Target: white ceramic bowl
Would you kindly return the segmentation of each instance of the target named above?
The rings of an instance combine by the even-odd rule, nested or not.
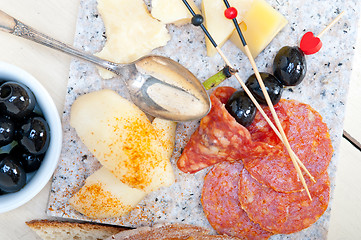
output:
[[[40,192],[50,179],[57,165],[61,150],[62,142],[62,130],[61,123],[57,109],[51,97],[45,88],[31,75],[18,67],[4,62],[0,62],[0,79],[16,81],[25,84],[34,94],[39,106],[42,111],[50,129],[50,144],[39,169],[32,174],[27,174],[27,183],[19,192],[5,194],[0,196],[0,213],[6,212],[14,209],[24,204],[30,200]]]

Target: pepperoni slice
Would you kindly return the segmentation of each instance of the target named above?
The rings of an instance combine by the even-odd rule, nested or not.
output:
[[[201,120],[199,128],[193,133],[189,141],[185,147],[182,154],[177,163],[179,169],[184,172],[193,173],[222,161],[235,161],[249,156],[258,157],[271,154],[273,150],[265,143],[253,143],[249,131],[241,125],[229,114],[224,105],[220,100],[224,101],[227,98],[233,93],[231,88],[219,88],[210,96],[212,104],[212,108],[209,114]]]
[[[224,87],[220,87],[216,89],[215,90],[212,94],[213,95],[219,99],[219,100],[222,104],[226,104],[228,100],[236,90],[236,89],[232,87],[228,87],[226,86]]]
[[[238,197],[238,184],[243,166],[242,162],[236,162],[232,163],[226,162],[215,165],[209,172],[205,178],[202,194],[202,200],[203,209],[208,220],[214,229],[220,234],[225,234],[243,239],[267,239],[273,234],[264,230],[257,224],[256,224],[249,219],[246,213],[241,207]]]
[[[291,193],[303,190],[303,187],[298,177],[294,166],[285,147],[260,113],[258,113],[252,125],[247,129],[238,123],[227,111],[224,106],[230,96],[236,91],[232,87],[219,87],[211,94],[212,108],[209,114],[201,120],[200,125],[187,144],[177,164],[179,169],[184,172],[194,173],[202,169],[223,161],[234,161],[242,159],[246,168],[254,178],[264,185],[268,186],[279,192]],[[333,151],[327,126],[322,120],[321,115],[308,105],[292,100],[281,100],[275,107],[276,111],[292,149],[310,172],[316,179],[326,171],[331,160]],[[269,109],[265,106],[263,109],[270,119],[273,119]]]
[[[308,187],[313,198],[312,202],[308,197],[306,192],[284,193],[280,193],[275,191],[270,188],[263,186],[253,178],[251,176],[246,169],[243,169],[240,176],[239,185],[239,200],[243,209],[251,220],[259,224],[265,230],[278,234],[287,234],[296,232],[308,227],[318,220],[326,210],[328,205],[330,194],[330,184],[328,174],[326,172],[320,176],[316,183],[308,182]]]
[[[294,100],[281,100],[275,107],[276,111],[292,149],[309,171],[313,177],[318,178],[326,171],[331,160],[333,152],[331,141],[327,126],[323,121],[319,113],[306,104],[301,103]],[[288,193],[302,190],[303,186],[298,178],[295,168],[283,144],[269,126],[264,118],[258,112],[256,117],[249,129],[253,141],[264,142],[269,144],[280,150],[272,156],[266,155],[256,158],[243,158],[245,167],[253,177],[263,184],[268,186],[277,191]],[[267,115],[272,119],[271,113],[268,108],[263,108]]]

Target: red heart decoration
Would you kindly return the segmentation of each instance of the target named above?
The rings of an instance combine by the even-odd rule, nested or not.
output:
[[[316,38],[312,32],[308,32],[303,35],[303,36],[300,43],[300,49],[305,53],[303,54],[310,55],[316,53],[321,49],[322,45],[322,44],[321,40],[317,37]]]

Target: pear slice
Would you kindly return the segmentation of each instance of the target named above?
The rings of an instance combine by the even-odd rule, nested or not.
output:
[[[204,24],[207,29],[212,36],[215,41],[220,48],[228,40],[232,33],[235,28],[233,23],[234,22],[224,16],[224,12],[226,9],[225,5],[222,0],[202,0],[202,11],[204,18]],[[238,12],[237,19],[240,22],[244,15],[250,8],[253,0],[229,0],[230,5],[236,8]],[[207,56],[214,56],[217,51],[216,50],[208,39],[206,37]]]
[[[282,29],[288,22],[284,16],[276,10],[264,0],[254,0],[248,12],[244,15],[243,22],[239,24],[246,41],[251,53],[254,58],[263,50]],[[244,52],[244,48],[238,35],[238,34],[235,30],[230,39],[234,44]]]
[[[109,171],[106,168],[102,167],[87,178],[84,186],[68,200],[72,207],[79,212],[91,218],[102,218],[119,217],[128,213],[146,196],[145,192],[141,190],[129,187],[129,186],[123,183],[118,179]]]
[[[174,181],[174,174],[169,159],[169,152],[164,147],[162,141],[158,139],[159,135],[144,113],[132,103],[123,98],[115,92],[111,90],[100,90],[79,97],[73,104],[71,110],[70,123],[75,129],[79,137],[87,147],[101,163],[105,167],[120,180],[131,187],[140,189],[148,193],[157,189],[163,186],[170,186]]]
[[[149,12],[143,0],[98,0],[98,10],[101,16],[105,26],[107,39],[104,47],[100,52],[96,54],[99,57],[118,63],[126,64],[134,61],[148,54],[154,49],[165,45],[171,39],[165,25],[152,17]],[[109,71],[100,68],[100,75],[105,79],[111,78],[115,75]]]
[[[186,24],[191,22],[192,15],[191,15],[189,11],[181,0],[152,0],[152,8],[151,13],[153,17],[157,19],[166,24],[168,24],[172,23],[177,25],[181,25]],[[193,0],[189,0],[188,2],[189,4],[192,8],[195,13],[200,14],[200,10],[199,9],[195,4]]]
[[[175,141],[176,129],[177,123],[172,121],[162,119],[158,118],[155,118],[152,123],[153,127],[154,127],[158,134],[158,138],[161,142],[164,150],[167,154],[167,158],[170,159],[172,155],[174,149]]]

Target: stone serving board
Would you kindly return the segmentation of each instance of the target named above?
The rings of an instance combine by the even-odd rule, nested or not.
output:
[[[65,104],[62,121],[64,135],[62,152],[58,166],[53,177],[47,212],[51,216],[133,227],[165,222],[176,222],[193,224],[211,228],[203,212],[200,200],[204,176],[210,169],[205,169],[195,174],[184,174],[177,169],[176,162],[189,137],[198,125],[198,121],[178,124],[175,150],[171,160],[176,176],[176,183],[168,188],[163,188],[150,194],[129,214],[121,218],[92,220],[75,211],[68,203],[68,199],[84,184],[85,179],[101,166],[80,140],[75,131],[69,124],[70,108],[75,99],[81,95],[105,88],[113,89],[124,97],[129,98],[122,79],[117,78],[102,80],[93,64],[74,59],[71,64]],[[329,128],[333,146],[335,151],[329,169],[332,186],[331,196],[333,196],[340,142],[341,141],[348,87],[351,73],[360,3],[358,0],[343,1],[307,0],[269,0],[270,4],[284,15],[289,22],[270,44],[256,59],[259,70],[265,72],[271,72],[273,59],[279,49],[285,45],[293,46],[298,45],[303,34],[308,31],[318,33],[342,11],[346,11],[344,17],[322,37],[323,47],[317,54],[306,56],[308,71],[305,79],[299,86],[285,89],[282,98],[293,99],[309,104],[322,115]],[[179,27],[172,25],[167,26],[172,38],[165,47],[154,50],[152,53],[169,57],[181,63],[203,81],[225,66],[219,55],[211,58],[206,56],[205,40],[202,30],[189,24]],[[106,35],[101,17],[98,13],[96,0],[81,0],[74,45],[76,47],[92,53],[100,52],[106,40]],[[271,236],[271,239],[326,239],[328,230],[332,198],[326,213],[312,226],[296,234]],[[229,41],[222,48],[229,59],[239,71],[240,76],[246,80],[254,71],[245,55]],[[235,78],[231,78],[220,84],[240,88]],[[196,0],[196,4],[200,6],[201,0]],[[149,1],[145,0],[149,7]]]

